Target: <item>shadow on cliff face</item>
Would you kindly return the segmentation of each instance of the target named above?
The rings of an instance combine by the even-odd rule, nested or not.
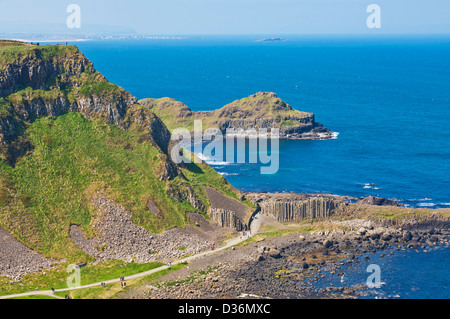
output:
[[[26,135],[22,135],[17,138],[9,144],[0,146],[0,155],[6,164],[14,168],[19,159],[24,156],[28,154],[34,150],[34,146],[30,138]]]
[[[194,163],[190,162],[192,163],[182,163],[183,167],[196,174],[204,174],[204,172],[199,166]]]

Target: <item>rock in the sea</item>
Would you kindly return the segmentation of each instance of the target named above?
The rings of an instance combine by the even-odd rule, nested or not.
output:
[[[361,204],[373,205],[382,206],[395,206],[399,207],[402,205],[397,202],[393,200],[379,197],[371,196],[364,198],[358,202]]]

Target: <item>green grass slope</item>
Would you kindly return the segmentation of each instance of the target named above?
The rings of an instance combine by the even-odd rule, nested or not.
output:
[[[57,259],[64,258],[69,262],[88,261],[93,260],[71,242],[69,232],[70,224],[80,225],[89,237],[95,236],[95,230],[91,224],[98,210],[90,204],[92,197],[100,191],[130,211],[134,222],[153,233],[158,233],[173,226],[183,227],[188,223],[187,212],[206,213],[209,203],[202,185],[209,185],[234,198],[239,198],[240,194],[221,176],[205,163],[188,165],[176,168],[182,173],[172,179],[162,179],[160,171],[168,159],[153,139],[159,132],[152,132],[149,124],[133,118],[139,111],[150,112],[137,104],[123,103],[123,112],[119,109],[117,123],[112,123],[109,116],[115,109],[110,108],[131,95],[108,81],[99,73],[93,69],[90,61],[84,62],[87,67],[79,73],[69,68],[85,57],[72,46],[50,46],[6,45],[0,46],[0,60],[19,65],[25,56],[33,56],[27,63],[40,63],[45,60],[52,60],[60,70],[42,89],[28,86],[0,98],[0,137],[3,154],[0,164],[0,226],[8,230],[24,244],[48,257]],[[69,109],[62,109],[55,115],[36,112],[36,106],[44,105],[48,109],[63,101],[74,105],[87,96],[93,101],[100,100],[106,110],[98,110],[94,105],[95,116],[90,116],[93,111],[83,108],[83,112],[74,112]],[[202,203],[196,208],[186,200],[172,197],[169,189],[190,193]],[[153,202],[161,212],[156,217],[149,209],[148,201]],[[19,155],[11,162],[5,156],[12,152]],[[0,70],[0,78],[6,79],[8,74]],[[152,115],[148,119],[152,123],[160,121]],[[126,121],[132,123],[125,129],[122,124]],[[6,69],[11,67],[1,62]],[[158,127],[163,131],[168,129]]]

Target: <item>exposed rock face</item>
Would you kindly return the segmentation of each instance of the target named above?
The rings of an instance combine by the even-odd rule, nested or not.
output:
[[[180,188],[182,189],[176,189],[170,186],[167,188],[167,192],[171,197],[179,202],[186,201],[190,203],[193,207],[203,212],[207,211],[203,203],[195,196],[193,191],[188,187],[186,186]]]
[[[332,215],[336,206],[335,202],[333,200],[321,198],[311,198],[304,201],[264,201],[260,204],[261,208],[261,213],[274,219],[281,222],[296,221],[304,219],[324,217],[328,217]]]
[[[164,124],[156,115],[149,111],[138,105],[130,106],[124,119],[120,123],[120,127],[126,130],[133,129],[141,133],[141,139],[151,142],[165,154],[169,154],[170,146],[171,134]]]
[[[209,215],[213,221],[214,220],[217,223],[222,227],[230,228],[234,229],[238,231],[247,230],[247,225],[242,223],[242,222],[237,216],[235,212],[230,210],[219,208],[212,208],[212,206],[209,210]]]
[[[160,180],[169,180],[182,173],[169,158],[171,134],[162,121],[153,113],[136,104],[137,99],[125,90],[107,81],[105,77],[94,69],[91,62],[74,46],[23,46],[23,54],[16,54],[7,66],[0,65],[0,105],[8,111],[0,113],[0,155],[9,165],[14,166],[15,160],[34,148],[25,141],[19,141],[21,145],[15,145],[28,124],[41,117],[50,116],[58,116],[71,112],[79,112],[89,119],[101,119],[107,123],[117,125],[125,130],[136,129],[142,133],[141,139],[150,142],[164,154],[163,163],[160,168]],[[9,58],[8,53],[0,52],[0,57]]]
[[[291,194],[286,193],[282,194],[266,193],[249,193],[245,195],[254,203],[260,206],[261,214],[272,218],[275,220],[282,222],[296,221],[304,219],[315,218],[328,217],[332,215],[337,207],[345,200],[338,196],[328,195],[330,196],[315,196],[303,194]]]
[[[31,121],[35,118],[47,116],[57,116],[65,114],[69,112],[78,112],[89,118],[103,118],[107,123],[114,124],[119,124],[125,114],[127,108],[135,103],[137,99],[130,95],[118,90],[118,94],[112,99],[106,96],[98,96],[94,95],[85,97],[83,96],[75,96],[75,100],[72,102],[65,96],[61,94],[51,99],[45,98],[31,94],[27,99],[23,99],[19,101],[14,102],[14,108],[16,113],[25,121]]]
[[[170,180],[177,176],[183,176],[182,172],[174,162],[170,159],[170,153],[172,145],[171,142],[171,133],[160,119],[154,114],[141,106],[136,104],[128,108],[125,117],[120,123],[120,127],[125,130],[132,130],[141,134],[140,139],[142,141],[146,141],[152,144],[155,148],[159,149],[162,154],[159,155],[161,162],[159,169],[159,178],[162,180]]]
[[[232,228],[239,231],[243,230],[247,230],[249,221],[252,211],[249,207],[234,199],[225,195],[210,187],[205,187],[206,192],[209,200],[211,204],[211,206],[208,212],[211,218],[212,219],[217,222],[220,226],[225,227]]]
[[[73,90],[74,96],[65,95],[63,90],[80,89],[94,79],[96,83],[107,83],[112,86],[104,77],[93,68],[92,64],[76,47],[68,46],[55,46],[55,52],[48,53],[50,49],[45,46],[24,50],[22,58],[20,54],[0,72],[0,96],[6,96],[26,88],[30,89],[27,95],[11,99],[11,105],[15,114],[25,121],[31,121],[36,118],[46,116],[56,116],[71,112],[79,112],[89,118],[96,117],[104,118],[108,123],[119,124],[125,113],[127,107],[136,103],[137,99],[121,88],[116,86],[113,94],[100,93],[96,94],[84,94],[77,90]],[[3,129],[2,134],[12,131]],[[82,78],[84,73],[86,78]],[[47,94],[42,94],[44,90]],[[88,75],[92,78],[87,79]]]
[[[53,79],[63,74],[68,78],[79,74],[88,69],[89,72],[94,72],[92,65],[86,57],[79,51],[73,47],[64,51],[57,60],[56,54],[46,57],[42,48],[38,47],[31,47],[25,51],[25,54],[6,66],[6,67],[0,74],[0,96],[8,95],[28,86],[34,89],[48,90],[50,86],[49,79]],[[67,80],[66,85],[76,86],[77,84]]]

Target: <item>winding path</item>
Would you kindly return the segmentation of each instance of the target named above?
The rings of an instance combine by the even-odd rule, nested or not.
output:
[[[172,265],[191,261],[198,258],[215,253],[216,253],[234,246],[248,239],[247,237],[242,238],[242,240],[240,236],[235,238],[228,240],[225,245],[210,251],[205,251],[201,253],[194,255],[172,262]],[[65,299],[55,295],[52,290],[43,290],[41,291],[37,290],[24,293],[0,296],[0,299],[20,298],[21,297],[43,295],[48,296],[59,299]],[[165,269],[169,268],[168,264],[160,267],[147,271],[128,276],[125,278],[128,280],[136,279],[147,276]],[[250,222],[251,235],[250,233],[249,236],[250,237],[254,236],[258,231],[260,227],[261,223],[261,218],[259,213],[252,218]],[[100,286],[102,282],[99,282],[77,287],[60,289],[55,289],[55,292],[63,292],[75,290],[95,287]],[[120,279],[113,279],[106,281],[102,281],[106,284],[116,283],[120,281]]]

